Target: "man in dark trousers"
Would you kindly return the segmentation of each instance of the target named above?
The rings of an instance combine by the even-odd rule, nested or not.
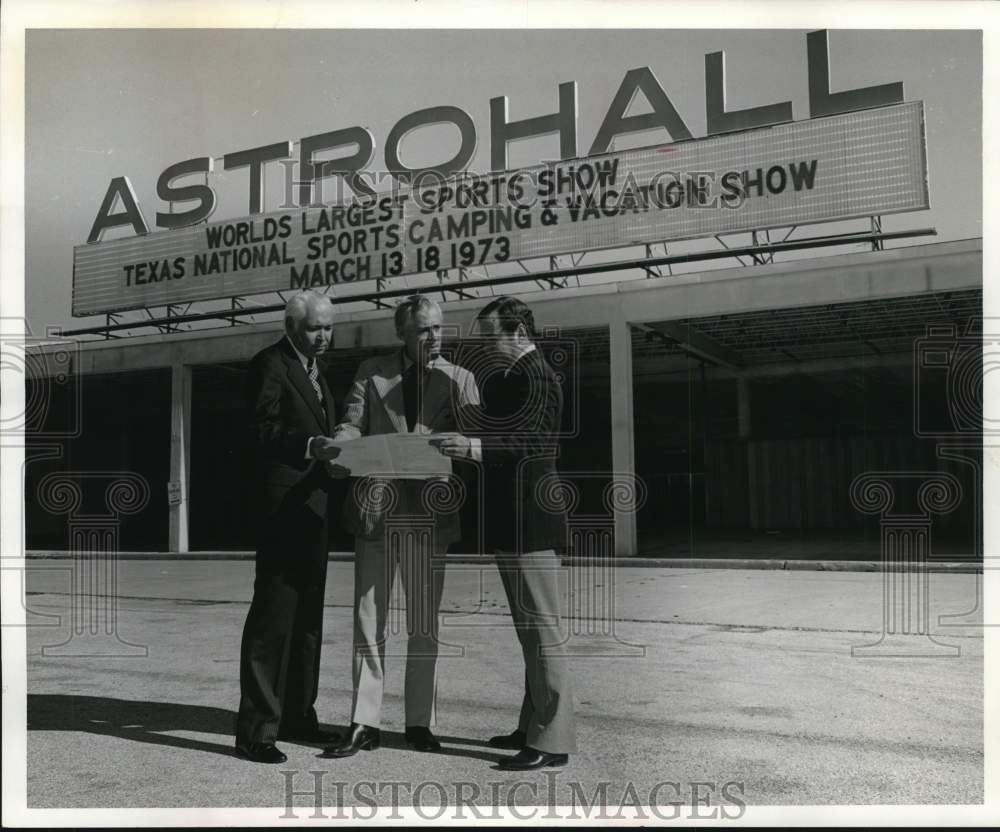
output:
[[[525,690],[517,729],[508,735],[493,737],[489,742],[493,747],[519,749],[517,754],[500,762],[501,770],[530,770],[565,764],[576,748],[573,704],[568,663],[560,621],[559,558],[555,550],[566,544],[566,513],[554,495],[559,495],[556,465],[563,401],[561,388],[553,372],[533,342],[535,321],[529,307],[517,298],[499,297],[485,307],[477,319],[486,350],[492,357],[484,372],[476,371],[483,406],[470,414],[475,420],[467,435],[448,438],[439,443],[443,454],[482,461],[484,468],[481,508],[486,548],[494,551],[525,662]]]
[[[324,743],[332,738],[320,732],[314,704],[317,698],[324,597],[328,555],[328,524],[331,475],[325,464],[339,453],[330,438],[337,420],[333,400],[318,362],[332,342],[334,311],[329,297],[311,291],[298,293],[286,303],[284,337],[252,358],[247,385],[257,450],[257,543],[254,591],[242,638],[240,670],[241,697],[236,732],[236,755],[260,763],[283,763],[287,757],[274,745],[277,739]]]

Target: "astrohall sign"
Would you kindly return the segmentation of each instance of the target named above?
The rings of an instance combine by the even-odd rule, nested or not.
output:
[[[695,139],[648,67],[628,71],[585,158],[576,158],[576,83],[559,85],[559,112],[518,122],[508,121],[506,97],[491,100],[491,174],[467,172],[477,142],[472,118],[456,107],[437,107],[403,116],[386,139],[384,157],[392,188],[376,193],[368,176],[375,143],[367,129],[356,127],[301,139],[298,163],[298,205],[262,214],[263,166],[290,159],[290,141],[225,155],[224,168],[250,168],[249,214],[241,219],[209,223],[216,195],[207,182],[213,159],[204,157],[174,164],[160,175],[156,192],[166,202],[197,202],[190,211],[156,214],[157,225],[168,230],[151,234],[126,176],[111,181],[87,243],[74,249],[73,315],[81,315],[318,286],[342,296],[372,292],[374,279],[481,266],[545,256],[929,208],[922,102],[902,103],[901,83],[830,94],[825,32],[809,34],[810,119],[793,123],[790,102],[731,112],[725,111],[724,53],[706,55],[707,138]],[[457,156],[431,169],[409,169],[399,161],[402,137],[418,127],[443,123],[455,124],[463,139]],[[561,161],[508,171],[507,144],[517,139],[558,133]],[[673,143],[642,149],[607,153],[615,136],[656,128],[666,129]],[[314,204],[322,180],[334,176],[348,183],[356,198],[345,204]],[[640,91],[653,109],[644,115],[626,116],[631,100]],[[136,235],[100,243],[105,229],[129,225]],[[351,156],[317,162],[317,152],[350,147]],[[203,183],[176,186],[173,180],[198,174]]]

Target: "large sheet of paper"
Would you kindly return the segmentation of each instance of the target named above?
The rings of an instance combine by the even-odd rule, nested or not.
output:
[[[401,479],[420,479],[449,475],[452,471],[451,460],[430,443],[442,440],[442,434],[379,434],[356,439],[335,442],[342,452],[333,462],[350,469],[352,476],[376,475]]]

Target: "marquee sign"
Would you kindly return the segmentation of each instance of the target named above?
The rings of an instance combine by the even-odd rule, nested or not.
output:
[[[374,279],[502,263],[506,261],[924,209],[929,207],[922,102],[910,102],[642,149],[565,160],[541,166],[479,176],[465,173],[431,187],[395,191],[345,205],[296,208],[77,247],[74,251],[73,315],[83,315],[283,290],[321,287],[338,296],[372,292]]]

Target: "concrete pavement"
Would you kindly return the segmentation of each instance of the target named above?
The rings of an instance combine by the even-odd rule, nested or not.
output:
[[[929,607],[914,603],[895,612],[928,617],[936,640],[914,635],[883,639],[883,574],[867,572],[657,568],[564,569],[581,749],[565,768],[518,776],[494,770],[501,753],[484,746],[486,736],[514,728],[521,694],[521,659],[495,567],[472,563],[449,563],[443,609],[437,733],[446,746],[441,754],[418,755],[402,743],[403,614],[392,617],[383,720],[387,747],[344,760],[319,760],[316,748],[284,742],[288,763],[273,767],[252,765],[231,755],[240,635],[252,587],[252,562],[233,560],[121,560],[113,577],[87,568],[74,575],[72,561],[39,560],[28,566],[28,805],[38,807],[284,807],[288,789],[296,806],[312,807],[319,788],[326,815],[335,818],[338,803],[365,812],[368,804],[429,803],[463,801],[487,813],[492,805],[580,805],[578,818],[611,818],[621,803],[708,803],[734,814],[740,805],[974,803],[983,800],[983,642],[978,611],[943,628],[937,617],[964,613],[976,607],[976,575],[933,572],[929,577]],[[352,563],[330,563],[319,715],[331,727],[349,719]],[[113,579],[115,603],[101,596]]]

